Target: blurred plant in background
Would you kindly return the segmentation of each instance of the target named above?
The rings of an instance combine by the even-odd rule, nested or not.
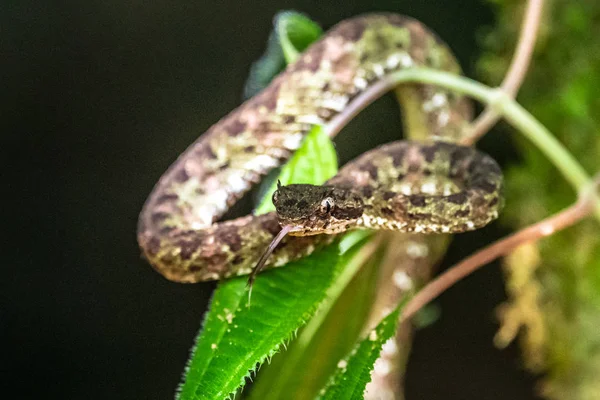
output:
[[[541,380],[541,391],[547,399],[598,400],[600,391],[600,232],[599,222],[587,219],[567,230],[555,234],[536,243],[523,246],[505,260],[509,301],[499,309],[502,326],[496,338],[498,346],[506,346],[519,332],[526,366],[535,373],[547,373]],[[600,3],[590,0],[577,2],[561,0],[546,1],[534,57],[518,98],[520,103],[554,133],[588,171],[598,171],[600,148],[600,98],[597,93],[600,83]],[[517,135],[512,135],[522,160],[505,171],[507,205],[501,217],[503,222],[515,230],[535,222],[573,202],[574,194],[565,181],[557,177],[557,170],[540,151]],[[510,61],[519,28],[514,22],[521,20],[525,2],[512,0],[493,0],[497,15],[497,25],[485,37],[483,43],[486,52],[479,62],[480,75],[487,83],[495,85],[502,79]]]

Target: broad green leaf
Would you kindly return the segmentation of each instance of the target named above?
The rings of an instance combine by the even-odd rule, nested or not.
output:
[[[337,245],[332,245],[306,258],[291,263],[285,267],[270,270],[260,275],[254,284],[251,307],[247,305],[246,277],[241,277],[222,283],[215,293],[201,333],[198,337],[179,398],[184,400],[199,399],[223,399],[235,393],[246,381],[256,369],[258,365],[278,351],[281,345],[292,338],[295,331],[311,317],[325,297],[328,287],[332,285],[347,257],[340,259]]]
[[[294,154],[282,169],[278,179],[285,185],[293,183],[321,184],[336,174],[338,166],[337,162],[337,158],[333,144],[330,139],[324,132],[320,126],[315,126],[306,136],[300,149],[294,153]],[[274,207],[271,201],[272,194],[276,190],[277,182],[273,179],[260,204],[254,212],[258,215],[274,211]]]
[[[368,243],[350,259],[334,286],[329,289],[327,298],[321,306],[319,313],[300,331],[298,338],[291,342],[286,352],[274,356],[272,363],[263,367],[250,393],[249,400],[273,400],[292,397],[296,400],[310,400],[314,399],[336,369],[336,365],[353,347],[364,330],[364,324],[370,314],[377,284],[380,274],[379,268],[385,249],[373,243]],[[356,231],[347,235],[341,240],[351,243],[346,237],[352,237],[363,242],[367,237],[355,234],[367,231]]]
[[[197,336],[195,345],[192,351],[185,374],[185,383],[181,386],[178,398],[185,399],[194,398],[194,392],[193,382],[198,382],[202,380],[218,351],[218,346],[222,341],[229,328],[229,320],[232,320],[233,313],[241,307],[247,298],[244,294],[244,290],[246,282],[244,279],[233,279],[219,285],[218,289],[214,291],[210,306],[210,311],[205,316],[201,333]]]
[[[380,322],[354,349],[346,359],[341,361],[337,365],[338,369],[331,379],[329,383],[321,392],[319,398],[325,400],[331,399],[335,400],[340,399],[363,399],[366,385],[371,380],[370,373],[376,360],[379,356],[383,345],[386,341],[394,337],[397,327],[400,313],[406,303],[406,299],[400,305]]]
[[[310,44],[318,39],[322,33],[322,29],[315,23],[302,14],[292,11],[283,11],[276,14],[274,18],[274,28],[270,35],[267,43],[267,47],[264,53],[251,67],[249,75],[244,88],[244,98],[247,99],[255,95],[263,89],[267,87],[271,80],[285,68],[286,64],[294,61],[298,54],[305,50]]]

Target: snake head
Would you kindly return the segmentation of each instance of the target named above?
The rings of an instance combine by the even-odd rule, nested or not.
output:
[[[285,226],[290,226],[290,235],[299,236],[312,235],[325,233],[330,234],[338,233],[354,227],[363,213],[363,203],[360,197],[350,189],[345,189],[329,186],[319,186],[304,184],[294,184],[286,186],[281,186],[274,192],[272,200],[277,212],[280,225]]]

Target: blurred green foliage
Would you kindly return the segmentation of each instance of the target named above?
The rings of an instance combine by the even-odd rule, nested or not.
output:
[[[543,395],[550,399],[590,400],[599,398],[600,387],[600,227],[596,220],[589,219],[554,235],[525,250],[529,257],[508,257],[506,264],[508,272],[507,288],[512,300],[503,310],[504,326],[521,326],[525,364],[534,372],[545,372],[540,384]],[[600,3],[592,0],[577,1],[551,0],[546,2],[537,45],[530,69],[518,97],[519,102],[555,134],[591,175],[600,170],[600,97],[597,93],[600,79]],[[504,223],[516,229],[535,222],[574,202],[576,195],[551,164],[538,150],[519,136],[513,135],[521,160],[506,171],[506,190],[507,204],[502,217]],[[483,39],[487,53],[480,59],[479,68],[484,81],[494,85],[499,84],[510,62],[520,27],[515,21],[521,21],[526,2],[513,0],[492,0],[497,12],[497,25]],[[499,339],[504,344],[512,338],[508,335]],[[497,133],[508,134],[506,128]]]

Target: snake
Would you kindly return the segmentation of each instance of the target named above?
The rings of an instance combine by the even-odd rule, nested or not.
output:
[[[457,144],[471,120],[471,104],[462,96],[431,85],[408,84],[395,87],[391,74],[422,66],[460,75],[460,67],[446,44],[419,21],[398,14],[378,13],[358,16],[340,22],[307,49],[263,90],[217,122],[184,151],[162,176],[149,195],[139,217],[137,239],[143,255],[157,271],[169,280],[190,283],[222,279],[251,273],[262,257],[266,267],[276,267],[308,255],[331,242],[336,235],[352,229],[382,229],[413,233],[458,233],[477,229],[497,218],[503,203],[501,169],[491,157],[473,148]],[[343,166],[335,176],[320,186],[301,184],[279,185],[272,198],[276,211],[260,215],[249,214],[235,219],[220,221],[226,212],[271,171],[281,166],[298,149],[309,132],[317,125],[332,137],[355,115],[380,95],[390,90],[396,90],[402,107],[404,128],[417,133],[418,140],[399,140],[368,151]],[[264,260],[267,247],[272,254]]]

